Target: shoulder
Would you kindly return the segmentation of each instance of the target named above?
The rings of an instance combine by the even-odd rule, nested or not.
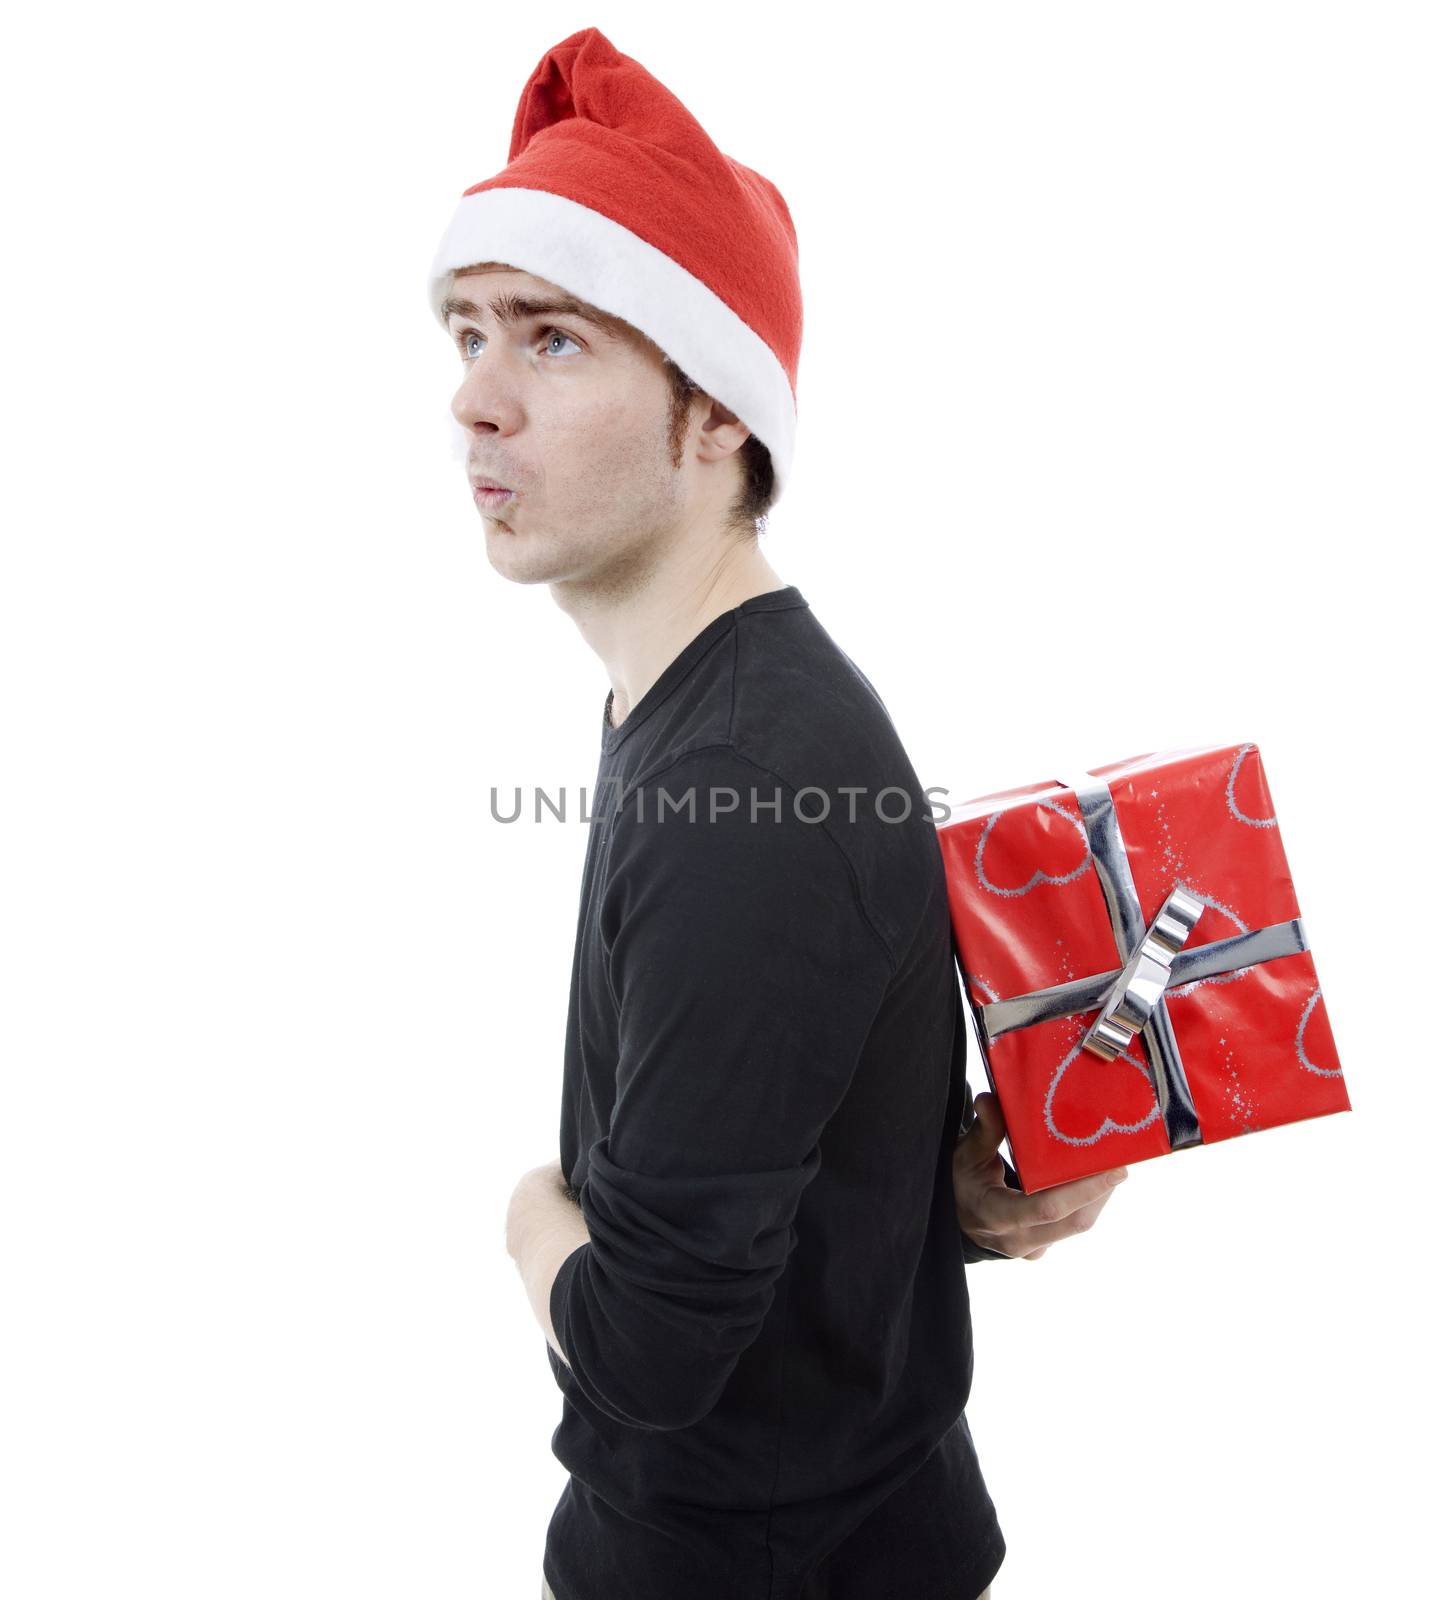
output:
[[[922,924],[931,921],[933,899],[944,898],[944,877],[930,804],[892,718],[873,681],[807,610],[787,628],[753,626],[773,619],[747,618],[734,655],[730,733],[732,750],[755,767],[778,778],[806,816],[820,816],[851,865],[863,899],[890,949],[899,956]]]
[[[930,805],[873,680],[841,648],[807,606],[743,613],[705,658],[684,695],[662,709],[662,721],[623,781],[613,836],[615,861],[632,863],[638,854],[666,860],[708,861],[709,875],[725,854],[735,876],[779,866],[787,873],[841,870],[891,958],[899,963],[919,931],[943,915],[944,876]],[[679,835],[671,825],[680,817],[692,819]]]
[[[867,903],[859,872],[840,828],[779,773],[755,761],[727,742],[682,751],[655,765],[624,790],[616,802],[603,881],[604,926],[613,927],[639,907],[661,899],[705,919],[719,921],[735,908],[740,919],[775,932],[812,919],[828,925],[860,923],[880,949],[888,969],[895,966],[892,945]]]

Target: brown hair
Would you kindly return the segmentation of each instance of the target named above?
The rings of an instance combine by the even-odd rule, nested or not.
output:
[[[769,449],[754,434],[750,434],[737,454],[743,482],[740,490],[728,508],[724,524],[728,531],[741,537],[755,538],[765,531],[774,496],[775,476]],[[680,466],[694,398],[711,398],[679,367],[664,355],[664,368],[669,382],[669,442],[673,466]]]

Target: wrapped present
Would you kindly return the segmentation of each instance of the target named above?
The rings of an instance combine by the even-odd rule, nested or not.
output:
[[[980,797],[961,806],[938,828],[961,977],[991,1089],[1001,1102],[1015,1171],[1025,1192],[1196,1145],[1351,1108],[1258,749],[1251,743],[1143,755],[1059,780]]]

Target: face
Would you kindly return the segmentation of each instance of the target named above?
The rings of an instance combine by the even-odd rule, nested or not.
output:
[[[669,431],[669,388],[660,350],[626,324],[550,303],[581,304],[554,283],[512,268],[480,267],[455,275],[447,324],[464,371],[451,407],[468,440],[468,479],[487,477],[508,488],[507,495],[472,491],[484,525],[489,561],[502,575],[516,582],[616,586],[636,581],[680,539],[693,511],[691,475],[672,459]]]

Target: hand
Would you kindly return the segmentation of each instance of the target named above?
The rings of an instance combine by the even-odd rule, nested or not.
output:
[[[1091,1228],[1115,1186],[1128,1175],[1124,1167],[1072,1181],[1028,1195],[1006,1185],[999,1147],[1006,1131],[999,1100],[989,1091],[974,1097],[975,1122],[959,1140],[951,1158],[958,1219],[962,1230],[976,1245],[1030,1261],[1039,1258],[1053,1242]]]
[[[509,1200],[505,1227],[506,1245],[509,1255],[517,1259],[522,1245],[522,1221],[530,1215],[532,1198],[535,1191],[540,1195],[558,1194],[566,1200],[571,1200],[560,1159],[528,1170],[517,1180]]]
[[[561,1190],[566,1191],[566,1182],[563,1175],[561,1158],[526,1171],[519,1181],[520,1184],[531,1183],[550,1188],[555,1186]]]

